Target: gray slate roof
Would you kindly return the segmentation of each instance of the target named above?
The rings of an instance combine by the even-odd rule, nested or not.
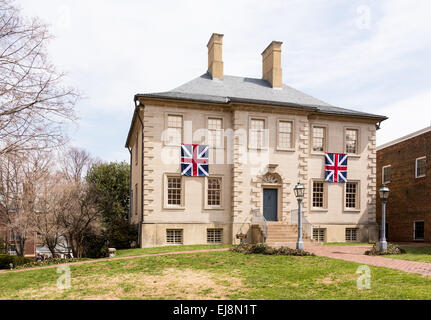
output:
[[[142,97],[187,100],[226,104],[231,101],[236,102],[256,103],[260,104],[295,107],[325,113],[377,118],[384,120],[387,117],[336,107],[310,96],[291,87],[283,84],[282,88],[272,88],[266,80],[251,78],[231,76],[224,76],[224,79],[212,79],[210,74],[206,73],[184,84],[179,87],[167,92],[144,94],[138,94],[137,97]]]

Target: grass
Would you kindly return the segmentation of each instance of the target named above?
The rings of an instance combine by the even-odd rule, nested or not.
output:
[[[322,244],[326,246],[371,246],[374,244],[366,243],[348,242],[326,242]]]
[[[70,266],[71,282],[71,290],[62,290],[57,288],[57,282],[61,274],[56,273],[56,268],[26,271],[0,274],[0,299],[361,299],[431,299],[431,278],[390,269],[370,266],[371,274],[371,290],[359,290],[356,285],[359,275],[355,273],[360,264],[322,257],[302,257],[244,254],[225,251],[220,252],[192,253],[95,262],[95,263]]]
[[[406,250],[406,254],[394,255],[385,255],[381,257],[385,257],[404,260],[423,262],[426,262],[431,263],[431,246],[418,247],[414,247],[404,246],[401,245],[402,248]]]
[[[116,253],[116,257],[120,257],[129,256],[149,254],[159,253],[163,253],[179,251],[186,251],[197,250],[212,249],[229,248],[234,245],[213,244],[215,245],[178,245],[158,247],[146,248],[130,249],[118,250]]]

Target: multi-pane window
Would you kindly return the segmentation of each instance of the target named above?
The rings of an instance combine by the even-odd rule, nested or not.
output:
[[[251,119],[250,124],[250,132],[249,130],[250,138],[250,145],[252,148],[261,149],[265,146],[264,142],[265,134],[264,135],[265,127],[265,120],[261,119]]]
[[[209,146],[214,147],[222,147],[223,145],[223,136],[222,119],[218,118],[208,118],[208,142]]]
[[[292,148],[292,128],[293,126],[291,121],[279,121],[278,126],[278,131],[279,129],[278,136],[278,144],[279,148],[286,149]]]
[[[221,206],[221,185],[222,183],[221,178],[208,178],[207,197],[207,204],[210,206]]]
[[[168,115],[167,132],[167,144],[172,145],[180,145],[182,141],[183,118],[181,115]]]
[[[313,151],[322,152],[326,151],[325,150],[325,148],[326,140],[325,142],[326,136],[326,129],[323,127],[313,127],[313,141],[312,148],[313,146]]]
[[[222,233],[223,229],[207,229],[207,243],[222,243]]]
[[[324,206],[324,183],[322,182],[313,181],[313,186],[312,201],[313,207],[318,208],[323,208]]]
[[[426,176],[426,157],[424,157],[416,159],[416,178],[422,177]]]
[[[358,228],[346,228],[345,233],[345,238],[346,242],[353,242],[358,241]]]
[[[169,244],[182,244],[183,242],[183,229],[167,229],[166,232],[166,242]]]
[[[313,231],[313,239],[320,242],[325,242],[325,233],[326,229],[318,228],[314,228]]]
[[[181,190],[182,186],[181,177],[168,177],[167,180],[168,187],[167,190],[167,204],[170,205],[181,205]]]
[[[353,209],[357,208],[358,201],[358,184],[355,182],[348,182],[347,184],[346,182],[345,189],[346,192],[345,197],[345,202],[346,200],[345,207],[348,208],[353,208]]]
[[[355,154],[358,152],[358,130],[354,129],[347,129],[346,132],[345,142],[346,144],[346,153]]]
[[[390,183],[391,177],[391,166],[386,166],[382,168],[382,183],[385,184]]]

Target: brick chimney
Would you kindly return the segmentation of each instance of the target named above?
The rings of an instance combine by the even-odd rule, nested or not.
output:
[[[208,49],[208,71],[211,75],[213,79],[223,79],[223,72],[222,49],[222,40],[224,35],[222,34],[213,33],[207,45]]]
[[[276,41],[272,41],[268,47],[262,52],[262,78],[270,83],[273,88],[282,88],[282,79],[281,56],[281,50],[282,42]]]

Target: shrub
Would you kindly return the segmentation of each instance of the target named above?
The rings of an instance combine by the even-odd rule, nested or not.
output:
[[[256,244],[248,244],[242,243],[230,249],[230,251],[247,254],[256,254],[275,255],[298,256],[314,256],[314,254],[303,250],[293,249],[286,247],[277,248],[273,248],[267,245],[262,243]]]
[[[28,258],[11,255],[5,254],[0,254],[0,269],[10,269],[10,264],[13,264],[13,267],[19,266],[28,263],[32,261],[32,260]]]
[[[365,255],[386,255],[399,254],[403,254],[407,252],[402,248],[394,244],[390,243],[387,244],[387,250],[383,252],[380,252],[380,245],[379,243],[375,243],[372,248],[371,250],[367,250],[365,253]]]
[[[89,259],[81,258],[63,258],[65,259],[59,258],[50,258],[45,260],[39,261],[32,261],[25,264],[23,264],[17,267],[17,269],[22,269],[35,267],[39,267],[53,265],[68,263],[82,261],[88,260]]]

